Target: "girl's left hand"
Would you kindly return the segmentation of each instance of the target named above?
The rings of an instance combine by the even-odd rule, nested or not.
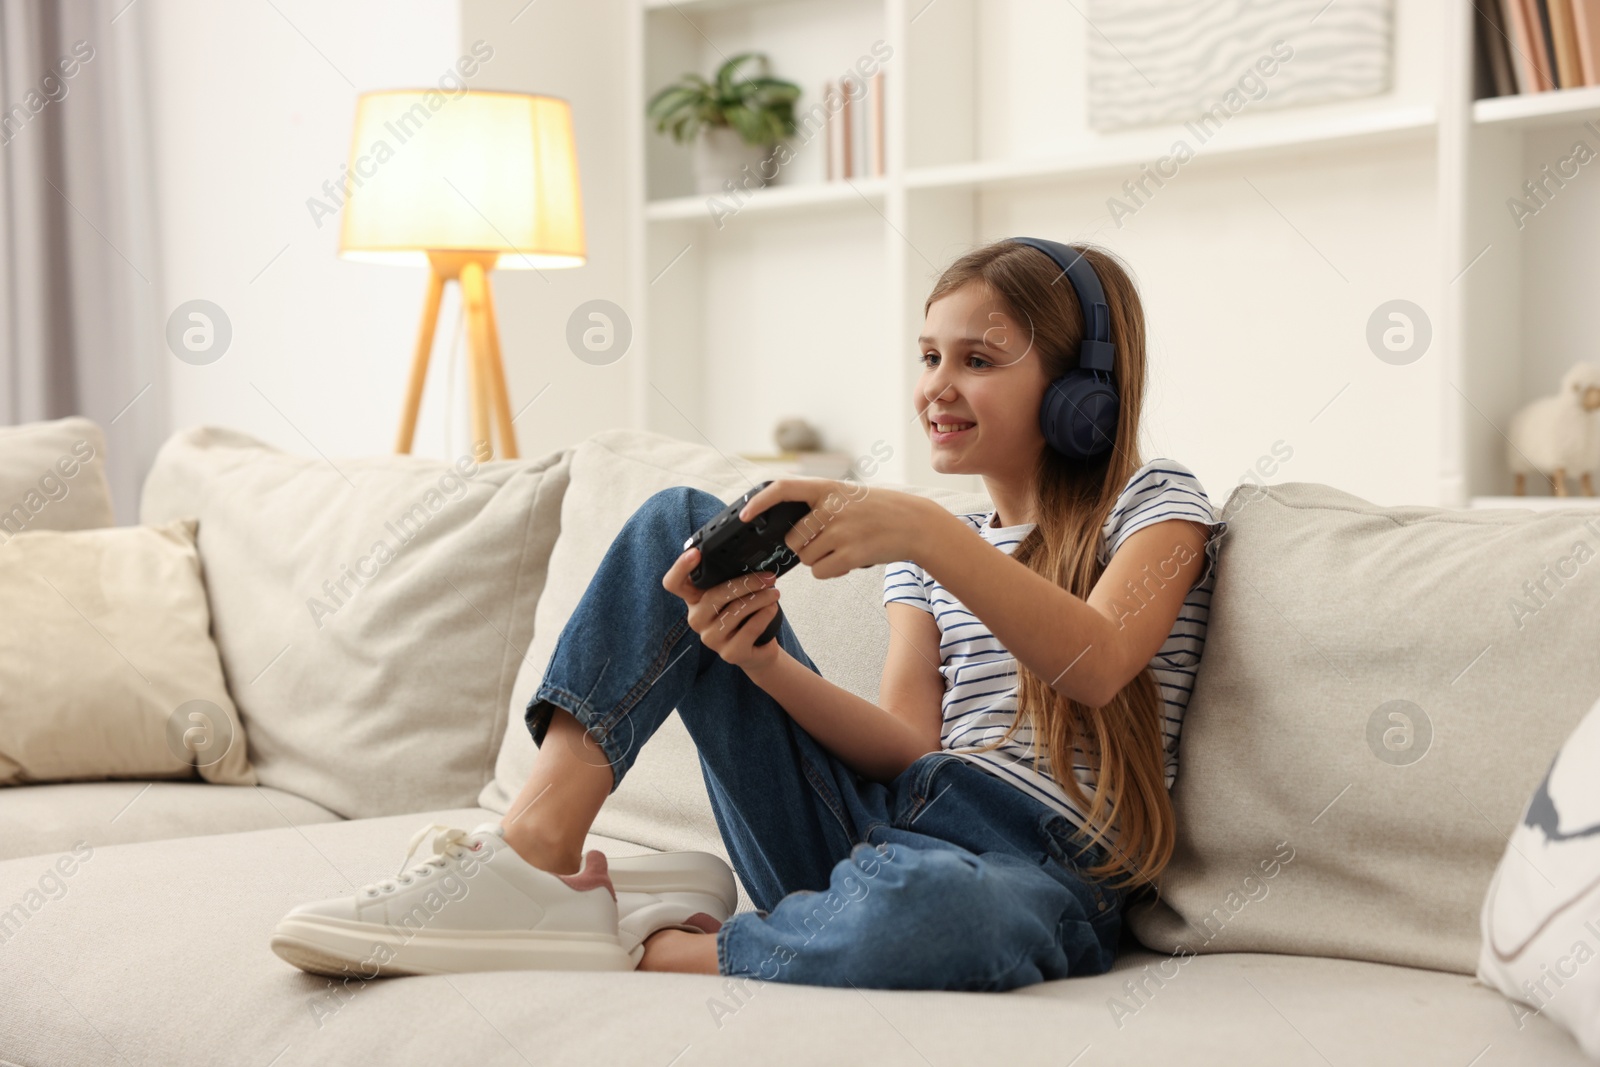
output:
[[[784,541],[817,578],[839,577],[854,569],[915,558],[927,530],[947,511],[929,499],[907,493],[828,478],[779,478],[758,492],[739,513],[740,520],[749,521],[780,501],[803,501],[812,507],[785,536]]]

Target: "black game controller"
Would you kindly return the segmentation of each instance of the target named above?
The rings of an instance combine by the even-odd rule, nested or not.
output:
[[[804,501],[780,501],[748,522],[740,521],[738,514],[754,495],[773,482],[769,479],[752,488],[725,508],[685,541],[684,550],[694,547],[700,548],[701,560],[688,577],[696,588],[705,590],[742,575],[769,570],[779,577],[799,563],[799,557],[786,545],[784,538],[792,527],[812,509]],[[777,637],[782,619],[781,606],[771,622],[753,644],[761,647]]]

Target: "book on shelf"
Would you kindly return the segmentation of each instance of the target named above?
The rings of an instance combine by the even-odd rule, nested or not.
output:
[[[1474,17],[1475,23],[1474,31],[1479,45],[1479,74],[1482,79],[1475,89],[1475,96],[1499,96],[1512,95],[1518,92],[1516,76],[1511,64],[1510,49],[1506,47],[1507,30],[1502,21],[1500,4],[1496,1],[1475,7]]]
[[[823,101],[839,103],[838,110],[830,110],[826,121],[826,147],[825,174],[827,180],[882,176],[885,171],[885,148],[884,73],[878,70],[869,80],[845,76],[836,84],[831,80],[824,84]]]
[[[854,94],[855,82],[846,76],[841,82],[841,91],[843,95],[843,105],[839,113],[840,121],[840,164],[842,177],[853,177],[855,172],[854,138],[853,134],[854,116]]]
[[[1481,39],[1480,60],[1485,66],[1480,83],[1496,96],[1600,85],[1600,0],[1491,0],[1475,7],[1475,31]]]
[[[1535,49],[1540,49],[1541,66],[1546,89],[1559,88],[1549,8],[1549,0],[1529,0],[1528,5],[1532,10],[1531,32],[1533,36]]]
[[[1600,85],[1600,3],[1595,0],[1573,0],[1574,32],[1584,86]]]
[[[837,167],[837,155],[835,123],[833,114],[830,110],[835,91],[834,82],[830,79],[824,83],[822,97],[825,114],[822,132],[825,152],[824,179],[831,180],[835,178]]]
[[[1554,54],[1554,66],[1559,86],[1565,88],[1581,86],[1583,82],[1574,35],[1574,7],[1577,0],[1546,0],[1552,50]]]
[[[873,74],[869,82],[870,118],[868,125],[868,157],[869,175],[880,178],[885,172],[885,149],[884,136],[885,120],[884,97],[884,72],[880,69]]]

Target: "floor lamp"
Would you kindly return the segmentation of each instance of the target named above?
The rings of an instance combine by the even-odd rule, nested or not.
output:
[[[576,267],[587,261],[571,110],[566,100],[547,96],[499,91],[412,89],[364,93],[359,97],[347,172],[339,252],[346,259],[429,267],[429,278],[395,450],[411,451],[445,283],[453,278],[460,286],[469,329],[468,377],[473,445],[480,459],[494,456],[491,428],[497,430],[504,458],[518,457],[489,277],[491,270]]]

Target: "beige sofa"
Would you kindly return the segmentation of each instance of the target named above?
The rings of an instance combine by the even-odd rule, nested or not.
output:
[[[196,517],[216,646],[245,728],[258,788],[173,780],[31,785],[0,790],[0,1062],[19,1064],[596,1063],[637,1064],[782,1062],[1088,1064],[1565,1064],[1586,1062],[1569,1036],[1541,1017],[1518,1019],[1501,996],[1474,981],[1478,908],[1509,831],[1556,748],[1600,693],[1600,574],[1581,574],[1518,626],[1505,604],[1577,540],[1600,534],[1580,513],[1379,508],[1325,485],[1239,486],[1221,507],[1228,519],[1207,647],[1185,727],[1176,798],[1182,844],[1157,901],[1135,903],[1114,971],[997,994],[832,989],[686,975],[518,972],[335,983],[295,971],[268,950],[269,931],[291,905],[394,874],[410,834],[428,821],[470,826],[501,812],[534,753],[521,715],[560,631],[616,529],[650,492],[684,483],[730,498],[771,473],[708,447],[647,433],[610,430],[539,459],[479,465],[459,496],[437,487],[452,465],[402,456],[328,461],[282,455],[228,430],[177,433],[148,476],[141,521]],[[723,850],[688,736],[672,717],[601,814],[590,843],[616,857],[663,849]],[[820,583],[802,568],[783,578],[785,612],[824,674],[872,700],[888,639],[879,567]],[[385,537],[398,549],[360,584],[343,572]],[[984,498],[917,488],[955,512],[986,508]]]

